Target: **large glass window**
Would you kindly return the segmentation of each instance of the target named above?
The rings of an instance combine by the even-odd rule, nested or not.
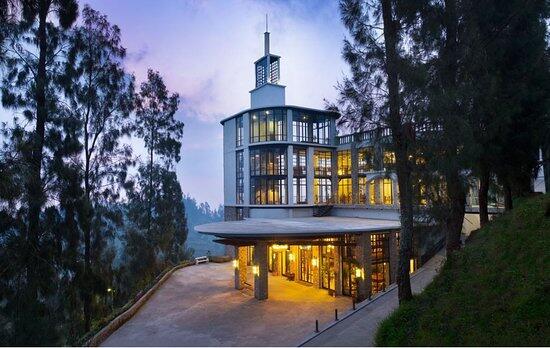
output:
[[[307,172],[307,150],[304,148],[294,148],[293,153],[293,174],[295,177],[302,176],[306,176]]]
[[[330,144],[330,137],[329,133],[330,127],[330,118],[325,116],[319,116],[313,123],[313,142],[321,144]]]
[[[332,155],[331,151],[314,151],[314,176],[322,176],[331,177],[332,173],[331,164]]]
[[[360,148],[358,151],[358,171],[361,175],[366,173],[374,170],[374,151],[372,147],[369,147],[365,148]]]
[[[242,150],[236,152],[236,204],[244,204],[244,154]]]
[[[286,147],[270,147],[268,148],[258,148],[250,150],[250,175],[254,176],[265,175],[286,175],[288,171],[286,167],[287,163],[286,159],[287,151]]]
[[[250,115],[250,141],[251,143],[267,141],[286,141],[286,112],[282,109],[274,109],[272,110],[265,110],[253,112]]]
[[[242,146],[243,142],[243,115],[236,117],[236,146]]]
[[[350,178],[340,178],[338,181],[338,202],[341,204],[352,204],[352,179]]]
[[[320,114],[302,112],[294,111],[293,122],[293,141],[300,142],[304,142],[324,144],[330,144],[330,117]]]
[[[311,142],[310,131],[310,124],[306,115],[302,116],[296,117],[293,118],[293,141],[298,142]]]
[[[361,204],[366,204],[367,202],[367,195],[368,189],[366,177],[358,177],[358,184],[359,188],[358,197],[358,203]]]
[[[381,291],[387,287],[390,283],[389,264],[389,235],[385,233],[383,234],[371,234],[371,241],[372,275],[371,277],[372,281],[372,292],[375,293]]]
[[[274,205],[287,203],[287,194],[286,179],[271,178],[255,177],[251,177],[251,204],[272,204]]]
[[[337,156],[338,171],[338,175],[341,176],[351,175],[351,151],[349,150],[344,150],[342,151],[338,151]]]
[[[300,254],[300,280],[305,282],[312,283],[313,281],[313,268],[312,263],[313,255],[311,246],[300,246],[299,252]]]
[[[384,204],[385,205],[393,205],[393,181],[388,178],[384,179],[373,179],[369,184],[369,203],[372,205]],[[379,194],[377,196],[376,194],[377,189]]]
[[[396,159],[395,158],[395,153],[392,151],[384,151],[383,158],[384,167],[390,167],[395,164]]]
[[[321,260],[322,282],[322,286],[324,289],[335,290],[336,288],[336,267],[335,258],[336,258],[334,245],[328,245],[324,246],[321,246]]]
[[[383,183],[381,186],[381,193],[382,201],[384,205],[392,205],[393,203],[393,191],[392,187],[393,187],[391,179],[383,179]]]
[[[293,178],[293,203],[296,204],[306,204],[307,202],[307,187],[306,182],[307,182],[305,177],[301,177],[303,178]]]
[[[314,178],[314,203],[318,204],[319,203],[326,203],[330,202],[332,195],[332,184],[330,178]]]

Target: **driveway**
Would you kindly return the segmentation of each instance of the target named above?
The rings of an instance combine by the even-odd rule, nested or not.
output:
[[[331,297],[323,290],[289,281],[281,277],[269,276],[269,299],[264,301],[255,300],[250,290],[239,291],[234,289],[232,263],[209,263],[177,270],[137,313],[137,314],[103,342],[103,346],[295,346],[314,331],[316,318],[321,325],[333,321],[335,307],[341,312],[347,312],[351,306],[351,299],[347,297]]]

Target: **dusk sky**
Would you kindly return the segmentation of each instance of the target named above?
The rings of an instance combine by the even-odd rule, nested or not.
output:
[[[188,193],[199,201],[206,201],[215,206],[223,202],[222,149],[222,128],[220,120],[249,107],[249,92],[254,86],[253,62],[263,55],[263,34],[265,30],[265,14],[269,14],[269,30],[271,34],[271,52],[281,56],[281,84],[286,85],[286,100],[288,104],[317,108],[324,108],[323,98],[334,100],[336,96],[335,85],[347,70],[341,56],[344,29],[340,21],[337,1],[245,1],[213,0],[209,1],[141,0],[94,0],[81,3],[81,8],[86,3],[108,16],[109,21],[121,28],[123,46],[127,48],[128,58],[126,62],[127,70],[135,75],[138,83],[142,81],[148,68],[158,70],[164,78],[169,90],[180,93],[181,101],[177,117],[185,122],[182,160],[176,167],[183,192]],[[11,113],[4,110],[0,114],[0,120],[11,120]],[[135,141],[135,153],[139,154],[143,147]]]

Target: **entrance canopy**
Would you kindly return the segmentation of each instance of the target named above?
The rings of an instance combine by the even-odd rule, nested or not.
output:
[[[195,227],[195,230],[201,233],[212,235],[222,238],[254,238],[261,239],[277,237],[310,237],[333,236],[356,233],[375,232],[382,232],[400,229],[400,221],[342,217],[329,216],[325,217],[291,218],[283,219],[250,218],[245,220],[220,222],[200,225]]]

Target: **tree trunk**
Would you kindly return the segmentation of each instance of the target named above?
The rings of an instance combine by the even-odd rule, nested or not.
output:
[[[480,183],[479,182],[478,201],[479,206],[480,226],[482,227],[486,225],[489,221],[488,214],[488,195],[490,179],[490,175],[489,171],[483,168],[480,175],[479,179]]]
[[[392,132],[392,136],[396,154],[396,167],[400,196],[400,217],[401,223],[399,261],[397,279],[399,303],[412,299],[412,294],[409,275],[412,246],[413,218],[413,199],[411,177],[411,168],[408,162],[408,149],[411,139],[408,139],[409,131],[405,130],[400,115],[399,88],[397,64],[397,55],[398,29],[393,17],[391,0],[382,0],[382,16],[383,14],[387,80],[389,96],[389,114],[388,123]]]
[[[503,186],[504,192],[504,205],[505,211],[509,211],[513,209],[512,190],[511,186],[508,181],[506,181]]]
[[[446,177],[446,182],[449,205],[448,215],[445,220],[446,236],[446,250],[448,255],[453,252],[461,248],[461,235],[465,212],[466,197],[466,193],[462,184],[460,181],[460,175],[458,169],[453,172],[448,174]]]

